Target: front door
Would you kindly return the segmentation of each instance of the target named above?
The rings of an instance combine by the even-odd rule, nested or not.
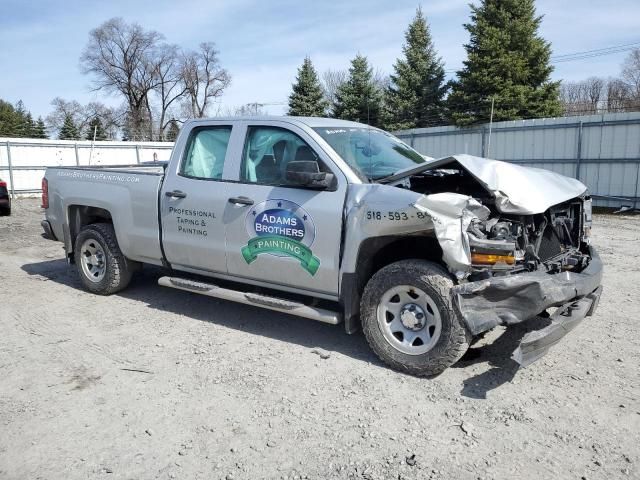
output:
[[[229,184],[223,180],[223,173],[232,127],[223,125],[215,125],[193,128],[185,145],[176,145],[176,152],[185,151],[179,162],[172,161],[170,165],[177,165],[177,171],[167,172],[160,196],[160,205],[164,250],[166,258],[172,266],[226,274],[225,230],[223,220],[224,209],[227,202]]]
[[[264,281],[275,288],[281,286],[334,295],[338,293],[339,258],[346,180],[305,131],[269,125],[250,125],[247,130],[240,168],[239,183],[229,184],[229,198],[224,215],[227,232],[227,263],[229,275]],[[287,164],[292,161],[317,161],[321,170],[333,173],[336,179],[332,190],[315,190],[292,184],[285,179]]]

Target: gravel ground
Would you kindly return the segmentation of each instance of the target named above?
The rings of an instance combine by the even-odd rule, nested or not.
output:
[[[346,336],[341,328],[156,286],[161,270],[147,267],[124,292],[107,298],[83,292],[74,269],[65,263],[61,244],[40,238],[41,213],[36,200],[16,201],[12,218],[0,217],[0,479],[139,479],[143,478],[214,479],[496,479],[517,478],[594,479],[640,478],[640,395],[638,326],[640,287],[640,217],[595,216],[594,241],[605,262],[605,291],[598,311],[540,361],[520,371],[509,357],[527,328],[535,328],[535,321],[490,333],[457,364],[435,379],[421,379],[393,372],[374,358],[361,334]]]

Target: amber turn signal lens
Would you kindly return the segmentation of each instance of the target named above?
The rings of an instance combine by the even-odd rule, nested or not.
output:
[[[500,255],[492,254],[476,253],[472,253],[471,258],[472,264],[477,265],[493,265],[497,263],[505,263],[509,265],[515,265],[515,257],[511,255]]]

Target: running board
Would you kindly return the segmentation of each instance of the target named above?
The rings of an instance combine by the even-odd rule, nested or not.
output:
[[[338,312],[306,305],[304,304],[271,296],[229,289],[210,284],[181,278],[164,276],[157,281],[159,285],[217,298],[255,306],[310,319],[336,325],[342,322],[342,317]]]

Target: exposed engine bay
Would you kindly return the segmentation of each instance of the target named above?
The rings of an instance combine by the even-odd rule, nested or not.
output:
[[[460,165],[453,164],[442,168],[427,170],[411,176],[396,185],[427,195],[448,192],[471,196],[491,211],[486,219],[474,218],[466,229],[471,255],[472,271],[468,278],[469,281],[542,269],[552,273],[563,271],[581,272],[589,264],[588,239],[591,221],[591,199],[586,193],[582,196],[551,207],[541,213],[524,215],[501,212],[495,194],[487,189],[477,178]],[[544,186],[539,194],[544,193]]]
[[[411,205],[429,219],[428,234],[435,236],[442,251],[442,261],[457,281],[451,290],[454,307],[470,333],[475,336],[500,325],[509,326],[529,319],[544,312],[551,323],[526,335],[512,356],[523,367],[539,358],[564,335],[595,310],[602,292],[602,261],[589,242],[591,223],[591,199],[585,185],[575,179],[547,170],[476,157],[464,154],[442,158],[398,172],[379,181],[420,195]],[[397,195],[408,200],[411,196]]]
[[[551,273],[564,270],[581,271],[588,263],[588,257],[581,252],[582,233],[583,227],[582,201],[575,201],[550,208],[546,213],[529,216],[500,215],[483,222],[478,220],[472,222],[468,230],[472,259],[479,259],[474,264],[474,271],[491,269],[495,272],[507,270],[511,273],[517,273],[521,271],[533,271],[543,267]],[[489,257],[493,254],[498,256],[498,261],[493,263]]]

